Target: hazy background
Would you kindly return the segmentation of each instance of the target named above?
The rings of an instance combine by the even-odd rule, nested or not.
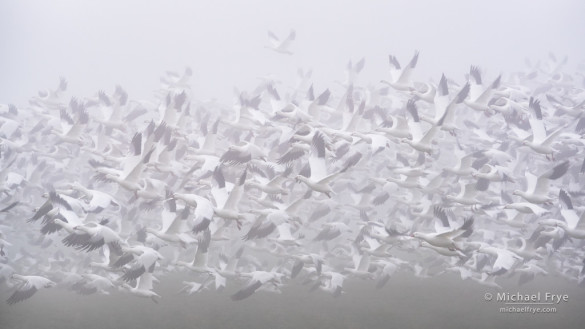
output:
[[[40,89],[55,88],[61,75],[69,81],[69,95],[89,96],[101,89],[111,91],[117,83],[126,88],[131,99],[152,98],[152,91],[158,88],[160,76],[167,70],[181,71],[189,65],[194,73],[192,80],[194,97],[200,100],[214,98],[228,104],[233,101],[233,88],[252,89],[261,77],[270,75],[288,85],[294,84],[297,68],[312,69],[317,92],[343,80],[346,62],[366,57],[366,65],[359,82],[363,84],[377,84],[381,78],[388,78],[388,54],[395,54],[404,66],[416,50],[420,50],[419,64],[413,77],[418,80],[438,79],[442,72],[461,82],[470,65],[479,65],[490,79],[498,74],[523,69],[525,57],[534,61],[546,58],[550,50],[559,57],[570,56],[568,69],[584,63],[585,0],[549,1],[311,1],[307,0],[285,1],[254,0],[242,1],[87,1],[73,0],[51,1],[0,1],[0,103],[23,105]],[[190,328],[404,328],[435,327],[467,328],[580,326],[584,321],[585,290],[556,277],[537,279],[521,289],[507,281],[506,291],[569,293],[571,300],[555,314],[499,314],[496,304],[483,302],[483,293],[492,290],[453,275],[425,280],[400,272],[383,290],[374,292],[373,283],[348,280],[344,288],[347,293],[337,300],[324,293],[310,293],[296,281],[285,287],[282,295],[259,293],[240,303],[230,302],[229,297],[236,287],[222,293],[208,292],[188,297],[175,295],[184,277],[164,278],[156,290],[164,297],[158,306],[148,300],[120,294],[84,297],[58,289],[42,291],[29,301],[8,308],[4,302],[9,292],[0,291],[0,328]],[[268,44],[267,30],[284,37],[294,28],[298,35],[292,47],[294,56],[280,55],[263,47]]]
[[[461,80],[471,64],[480,66],[489,77],[523,68],[525,57],[537,60],[546,58],[550,50],[560,57],[568,54],[570,66],[582,65],[585,55],[582,38],[585,34],[585,2],[577,0],[549,1],[313,1],[306,0],[286,1],[253,0],[245,1],[94,1],[63,0],[59,1],[0,1],[0,102],[23,104],[40,89],[55,88],[61,75],[69,80],[70,95],[90,96],[100,89],[112,90],[117,83],[126,88],[132,98],[151,98],[152,91],[158,87],[159,77],[167,70],[182,71],[187,64],[193,68],[194,96],[199,99],[216,98],[227,104],[233,100],[233,88],[250,89],[258,82],[257,77],[270,75],[293,86],[297,68],[312,69],[317,90],[322,90],[344,79],[344,68],[348,61],[366,57],[366,66],[359,83],[375,84],[388,75],[388,54],[395,54],[404,66],[417,48],[421,53],[414,78],[420,80],[437,79],[443,71],[452,79]],[[267,30],[284,37],[292,28],[297,32],[293,56],[278,54],[263,47],[268,44]]]

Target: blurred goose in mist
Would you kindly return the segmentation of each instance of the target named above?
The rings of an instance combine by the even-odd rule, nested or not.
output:
[[[90,222],[73,227],[74,232],[65,237],[63,240],[64,245],[73,247],[79,250],[84,250],[88,252],[98,249],[106,245],[110,248],[119,249],[121,244],[125,243],[117,233],[107,226],[97,223]]]
[[[531,141],[525,140],[522,144],[529,147],[534,151],[541,154],[544,154],[554,160],[554,154],[553,156],[554,149],[551,144],[553,143],[555,138],[568,126],[566,125],[560,127],[548,134],[544,125],[542,111],[539,101],[531,97],[529,101],[529,108],[534,111],[534,116],[529,120],[532,131],[533,132]]]
[[[483,244],[477,249],[478,252],[487,254],[493,256],[495,256],[495,260],[492,265],[492,268],[489,274],[492,275],[501,275],[507,272],[512,270],[514,267],[519,265],[523,258],[512,252],[506,249],[500,248],[495,247]]]
[[[86,295],[94,294],[96,293],[100,294],[109,295],[111,290],[112,290],[116,287],[114,283],[109,279],[103,276],[91,273],[81,274],[81,279],[70,287],[79,294]]]
[[[567,235],[572,238],[579,239],[585,239],[585,220],[582,218],[585,218],[585,212],[582,213],[581,216],[578,215],[573,207],[571,199],[569,195],[566,191],[561,189],[559,193],[559,198],[561,209],[561,215],[564,221],[559,220],[555,220],[541,221],[541,224],[553,224],[558,227],[562,228]]]
[[[281,281],[283,274],[273,271],[269,272],[265,271],[255,271],[247,273],[240,273],[239,275],[240,277],[249,278],[249,281],[247,285],[239,290],[230,297],[234,301],[239,301],[247,298],[252,295],[265,284],[272,284],[277,288]]]
[[[538,216],[541,216],[549,212],[547,209],[541,207],[536,204],[528,202],[514,202],[516,203],[511,203],[504,206],[505,209],[514,209],[521,213],[528,214],[534,214]]]
[[[469,75],[470,79],[469,99],[464,101],[466,105],[475,110],[487,113],[490,109],[488,105],[497,88],[500,86],[501,80],[501,76],[498,76],[488,87],[484,87],[480,70],[477,66],[471,66]]]
[[[389,62],[391,67],[390,72],[391,77],[393,81],[383,80],[382,79],[382,83],[386,84],[397,90],[402,91],[411,91],[415,90],[414,85],[411,79],[412,72],[417,64],[419,53],[417,50],[414,55],[408,64],[403,68],[401,66],[399,62],[395,56],[389,54]]]
[[[473,225],[474,221],[472,217],[464,220],[464,223],[459,227],[443,232],[431,233],[413,232],[411,236],[425,241],[433,246],[438,247],[447,248],[453,250],[461,250],[461,245],[457,242],[458,238],[465,237],[470,235],[473,229]]]
[[[526,171],[526,177],[527,187],[526,191],[515,190],[512,194],[518,195],[527,201],[536,204],[551,203],[554,199],[548,195],[550,181],[561,178],[567,171],[570,165],[569,161],[564,161],[537,177]]]
[[[203,273],[212,273],[216,271],[208,265],[208,254],[209,248],[211,241],[211,234],[210,230],[205,230],[198,240],[197,249],[195,256],[192,262],[177,261],[176,264],[180,266],[184,267],[196,272]]]
[[[94,120],[100,123],[108,129],[114,129],[125,130],[125,123],[122,117],[124,113],[122,107],[126,106],[128,101],[128,94],[120,86],[116,86],[115,92],[112,96],[108,96],[104,91],[99,91],[98,94],[99,103],[98,110],[102,113],[101,117],[95,117]]]
[[[127,269],[121,278],[126,282],[135,280],[146,273],[153,273],[156,265],[157,261],[163,259],[163,256],[158,252],[152,248],[140,245],[134,246],[121,247],[125,254],[120,257],[127,259],[132,256],[134,259],[133,263],[128,270]],[[117,266],[123,266],[122,262],[118,261]]]
[[[182,75],[179,75],[178,73],[171,71],[166,72],[166,76],[161,77],[161,82],[163,86],[169,89],[174,89],[183,90],[189,88],[189,80],[193,74],[191,67],[186,67]]]
[[[340,273],[335,272],[331,271],[324,271],[322,274],[322,278],[318,284],[319,289],[329,293],[336,298],[340,296],[343,292],[343,284],[346,276]]]
[[[464,85],[454,98],[450,101],[449,97],[449,93],[446,76],[443,74],[437,89],[437,93],[434,98],[435,116],[434,118],[430,118],[421,114],[421,120],[426,121],[434,125],[440,125],[442,130],[450,132],[451,134],[455,134],[455,130],[457,129],[455,121],[456,118],[455,113],[455,109],[456,105],[461,104],[467,97],[469,92],[470,86],[468,83]]]
[[[20,302],[32,297],[38,290],[45,288],[49,288],[54,287],[56,283],[44,277],[40,276],[27,276],[16,274],[12,274],[10,278],[19,282],[16,287],[16,290],[12,294],[6,301],[10,305]]]
[[[115,198],[107,193],[97,190],[93,189],[89,189],[85,187],[78,182],[74,182],[66,186],[83,194],[85,199],[87,200],[87,207],[85,208],[87,212],[93,212],[98,213],[112,206],[119,207],[120,205],[115,200]]]
[[[89,115],[83,103],[81,103],[75,99],[71,99],[70,105],[72,113],[68,113],[66,109],[61,109],[61,131],[55,133],[61,142],[74,144],[83,145],[83,137],[82,133],[84,128],[89,122]]]
[[[200,283],[192,281],[184,281],[182,282],[184,286],[183,287],[179,292],[180,293],[185,293],[189,295],[191,295],[199,292],[206,288],[209,285],[210,281],[206,280],[202,283]]]
[[[159,230],[150,227],[146,227],[145,231],[153,235],[162,240],[173,243],[177,243],[186,248],[190,243],[192,243],[196,240],[187,233],[191,229],[188,225],[188,219],[190,215],[190,207],[188,206],[178,211],[177,206],[173,199],[168,201],[168,209],[164,208],[161,214],[162,224]]]
[[[296,37],[296,33],[295,30],[291,30],[288,36],[281,40],[271,31],[268,31],[268,35],[270,43],[270,45],[265,47],[278,53],[290,55],[294,53],[289,49]]]
[[[296,179],[306,185],[310,190],[322,193],[331,198],[333,193],[330,183],[352,166],[356,164],[362,156],[358,153],[353,157],[348,159],[345,166],[338,172],[331,174],[327,174],[326,153],[326,144],[325,137],[322,133],[317,132],[313,135],[312,142],[313,151],[309,161],[308,171],[308,176],[301,175],[297,175]]]
[[[432,154],[434,149],[437,149],[433,145],[433,140],[435,136],[439,130],[442,124],[444,116],[434,125],[423,135],[422,131],[421,122],[418,111],[418,109],[413,99],[410,99],[407,104],[407,111],[411,114],[413,121],[410,125],[409,123],[412,139],[407,139],[405,138],[400,141],[407,144],[417,151]]]
[[[158,300],[162,297],[156,293],[153,289],[153,281],[158,280],[154,277],[152,273],[146,273],[139,277],[135,286],[134,287],[124,282],[121,286],[122,290],[126,290],[131,294],[140,297],[146,298],[150,298],[154,303],[158,304]]]
[[[60,104],[60,99],[63,94],[67,89],[68,84],[67,80],[63,77],[61,77],[58,85],[55,89],[49,90],[50,89],[38,91],[38,97],[32,97],[31,103],[41,106],[45,106],[52,109],[56,109]]]
[[[399,116],[388,115],[385,121],[383,121],[380,127],[375,130],[384,133],[391,137],[400,138],[410,138],[411,136],[409,125],[407,120],[403,116]]]

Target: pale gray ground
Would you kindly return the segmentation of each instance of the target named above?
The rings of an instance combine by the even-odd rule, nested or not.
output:
[[[383,290],[375,290],[372,282],[349,280],[344,286],[346,293],[337,299],[321,292],[307,293],[308,287],[293,283],[284,287],[282,294],[260,292],[241,302],[232,302],[228,296],[237,288],[232,285],[223,292],[207,291],[191,296],[176,295],[184,278],[179,275],[164,277],[156,289],[163,297],[158,305],[149,300],[121,294],[110,296],[80,296],[72,292],[56,289],[40,291],[34,298],[12,306],[0,305],[0,329],[10,329],[125,328],[275,328],[279,329],[296,328],[529,328],[581,328],[585,320],[585,288],[558,278],[539,278],[519,288],[513,280],[502,280],[504,292],[541,293],[569,294],[569,302],[557,305],[557,313],[537,314],[499,314],[500,302],[484,302],[484,294],[495,290],[449,275],[427,279],[414,278],[405,273],[396,274]],[[5,292],[0,298],[6,299]]]

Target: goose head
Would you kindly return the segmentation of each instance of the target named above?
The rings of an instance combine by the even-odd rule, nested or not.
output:
[[[301,175],[297,175],[295,178],[295,180],[297,183],[304,182],[305,182],[307,178],[306,177]]]
[[[56,283],[50,280],[48,281],[44,284],[44,288],[51,288],[57,285],[56,284]]]

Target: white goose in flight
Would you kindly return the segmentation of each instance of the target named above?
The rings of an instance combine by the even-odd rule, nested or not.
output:
[[[116,202],[114,197],[107,193],[94,189],[89,189],[85,187],[78,182],[73,183],[68,185],[68,187],[74,190],[78,191],[83,194],[86,200],[87,205],[84,209],[88,212],[94,212],[98,213],[107,208],[111,206],[119,207],[120,205]]]
[[[115,231],[108,227],[99,223],[90,222],[80,225],[74,227],[74,233],[69,235],[63,239],[63,243],[67,246],[72,246],[79,250],[84,250],[88,252],[98,249],[106,245],[117,250],[120,248],[120,245],[125,243]]]
[[[195,256],[192,262],[177,261],[176,264],[178,265],[199,273],[214,273],[216,270],[208,266],[208,254],[209,248],[211,241],[211,232],[207,229],[199,238],[198,242],[197,249]]]
[[[239,301],[249,297],[256,292],[259,288],[268,283],[272,283],[276,287],[281,284],[281,280],[284,274],[274,271],[255,271],[247,273],[240,273],[239,276],[244,277],[250,278],[250,279],[247,285],[239,290],[234,294],[230,297],[234,301]]]
[[[481,73],[478,67],[474,66],[471,66],[470,71],[470,75],[471,81],[469,93],[469,99],[464,101],[466,105],[475,110],[480,111],[486,113],[490,110],[489,103],[496,90],[500,84],[501,76],[499,76],[486,88],[483,87]]]
[[[296,178],[298,181],[302,182],[308,186],[310,190],[322,193],[326,195],[330,198],[334,192],[329,184],[333,182],[336,178],[360,160],[358,158],[349,158],[344,168],[337,172],[327,175],[327,168],[325,156],[326,156],[326,143],[324,135],[319,132],[315,132],[312,139],[313,151],[309,160],[309,165],[310,173],[309,177],[301,175],[297,175]]]
[[[529,122],[533,133],[531,141],[527,140],[523,140],[523,145],[530,147],[535,152],[546,155],[546,157],[554,160],[554,148],[551,146],[555,139],[568,125],[563,125],[549,134],[547,134],[543,119],[542,111],[539,100],[535,100],[532,96],[529,101],[529,108],[533,110],[534,116],[529,119]]]
[[[89,121],[89,115],[85,108],[85,105],[74,98],[71,100],[70,105],[73,115],[69,114],[65,108],[62,108],[60,112],[61,116],[61,131],[55,133],[61,142],[74,144],[83,145],[84,136],[82,134],[84,129]]]
[[[212,175],[219,187],[218,189],[213,188],[211,192],[216,202],[216,205],[213,209],[215,215],[222,218],[227,221],[235,221],[239,230],[242,225],[242,220],[247,219],[246,215],[237,208],[244,193],[244,189],[247,176],[247,169],[245,169],[239,177],[228,195],[226,182],[220,167],[218,166]]]
[[[563,229],[566,233],[569,236],[576,239],[585,239],[585,211],[579,216],[573,207],[571,199],[569,195],[566,191],[561,189],[559,194],[559,198],[561,206],[561,214],[564,220],[564,221],[555,220],[555,225]]]
[[[11,305],[22,301],[27,299],[31,297],[39,290],[45,288],[49,288],[54,287],[56,283],[44,277],[40,276],[25,276],[17,274],[12,274],[10,279],[18,280],[20,282],[11,296],[6,300],[7,304]]]
[[[134,257],[134,261],[128,270],[127,269],[122,277],[123,280],[127,281],[131,281],[136,279],[146,273],[152,273],[158,260],[163,259],[163,256],[157,251],[149,247],[141,245],[138,245],[130,247],[121,247],[127,255],[131,253]]]
[[[447,131],[454,135],[457,128],[455,121],[456,118],[455,113],[455,106],[462,103],[466,98],[468,96],[470,87],[469,83],[465,84],[453,99],[449,99],[449,93],[446,76],[443,73],[434,99],[435,111],[435,115],[433,119],[425,116],[421,116],[421,119],[430,123],[433,125],[440,125],[442,131]]]
[[[407,104],[407,109],[413,118],[413,122],[410,124],[412,139],[402,139],[402,142],[409,145],[417,151],[432,154],[434,149],[437,149],[433,145],[433,140],[435,136],[439,130],[442,124],[443,120],[441,119],[434,125],[423,135],[419,116],[417,107],[414,99],[410,99]]]
[[[186,247],[190,244],[196,241],[192,236],[187,233],[192,229],[188,226],[189,220],[188,220],[190,213],[190,206],[187,206],[180,211],[177,211],[177,207],[174,200],[169,200],[168,204],[170,209],[164,208],[161,215],[162,225],[159,231],[150,227],[146,227],[146,231],[164,241],[175,243],[179,243],[182,247]]]
[[[504,209],[513,209],[523,214],[533,214],[538,216],[542,216],[550,211],[533,203],[527,202],[514,202],[516,203],[511,203],[504,206]]]
[[[208,228],[213,218],[214,212],[214,207],[211,201],[204,197],[196,194],[180,193],[173,193],[172,198],[183,201],[189,206],[195,208],[194,215],[195,215],[194,222],[193,232],[196,233],[200,232]]]
[[[481,242],[481,246],[477,250],[478,252],[487,254],[496,257],[491,270],[490,275],[501,275],[511,270],[515,267],[519,265],[523,258],[511,251],[506,249],[491,246]]]
[[[133,287],[126,283],[122,283],[121,287],[127,290],[131,294],[140,297],[146,298],[150,298],[154,303],[158,304],[158,300],[162,297],[156,293],[153,289],[153,281],[158,280],[154,277],[152,273],[146,273],[138,278],[137,283],[135,287]]]
[[[351,255],[353,262],[353,267],[344,268],[344,272],[345,272],[354,277],[366,279],[373,279],[374,275],[369,271],[371,255],[365,250],[361,250],[360,246],[355,245],[351,245],[352,255]]]
[[[554,199],[548,195],[550,181],[555,180],[563,176],[568,170],[570,163],[569,161],[565,161],[560,164],[550,169],[543,174],[537,177],[527,171],[525,174],[527,182],[527,191],[514,190],[513,194],[518,195],[527,201],[536,204],[551,203]]]
[[[389,55],[389,62],[391,67],[390,72],[392,81],[382,80],[381,82],[388,85],[397,90],[402,91],[411,91],[415,90],[413,82],[411,80],[412,71],[416,67],[418,59],[419,53],[417,50],[414,55],[406,67],[402,68],[396,57],[392,55]]]
[[[454,250],[461,250],[462,248],[458,240],[460,238],[469,236],[472,232],[473,228],[473,218],[467,218],[461,226],[457,228],[445,232],[439,233],[428,233],[416,232],[412,233],[412,237],[414,237],[423,240],[432,245],[438,247],[446,248]]]
[[[410,130],[407,119],[403,116],[397,115],[396,116],[388,114],[385,121],[383,121],[380,127],[375,130],[386,134],[391,137],[398,138],[410,138],[411,136]]]
[[[141,184],[142,180],[142,174],[147,164],[150,160],[150,158],[155,149],[153,147],[146,155],[142,156],[125,158],[123,162],[124,167],[123,171],[111,170],[113,169],[102,167],[96,169],[101,174],[102,174],[105,180],[113,181],[119,184],[123,188],[132,192],[136,192],[144,188],[145,184]]]
[[[100,123],[109,129],[117,129],[123,131],[126,129],[126,122],[123,121],[122,115],[125,113],[124,108],[127,104],[128,99],[128,95],[120,86],[116,86],[115,93],[110,97],[105,92],[100,90],[98,94],[99,105],[97,110],[102,113],[101,117],[95,117],[94,120]]]
[[[294,221],[298,221],[296,214],[304,200],[304,198],[300,198],[287,205],[276,204],[276,209],[269,208],[265,209],[253,209],[249,212],[258,216],[248,231],[243,238],[245,240],[257,239],[265,237],[271,234],[274,230],[278,229],[279,235],[277,242],[287,242],[284,240],[290,240],[296,243],[291,237],[290,228],[280,227],[280,225]]]

